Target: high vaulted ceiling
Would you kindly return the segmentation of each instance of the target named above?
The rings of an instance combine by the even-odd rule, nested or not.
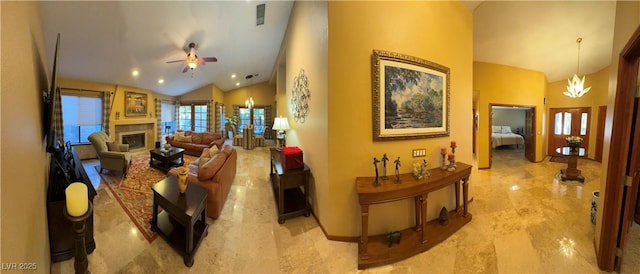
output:
[[[72,2],[47,1],[39,3],[44,39],[51,68],[57,32],[61,34],[58,78],[90,81],[135,87],[173,96],[179,95],[212,83],[225,91],[239,87],[265,81],[270,78],[288,22],[293,2],[289,1],[183,1],[176,2],[122,1],[100,2],[96,1]],[[197,43],[197,57],[217,57],[218,62],[205,64],[182,74],[185,62],[167,64],[167,61],[186,59],[184,48],[191,42]],[[264,25],[256,25],[256,5],[266,3]],[[140,70],[137,77],[132,76],[132,70]],[[247,80],[245,76],[255,74],[259,75]],[[165,79],[163,84],[158,83],[158,79]],[[233,80],[231,74],[237,74]]]
[[[578,45],[575,40],[581,36],[579,67],[580,76],[596,72],[609,65],[611,60],[615,14],[615,1],[505,1],[475,1],[467,4],[472,10],[475,5],[474,18],[474,61],[494,63],[530,69],[544,72],[549,82],[564,80],[576,74],[578,59]]]
[[[46,49],[51,68],[56,34],[61,33],[59,57],[59,78],[89,81],[130,86],[173,96],[177,96],[212,83],[225,91],[235,88],[269,80],[284,36],[293,2],[289,1],[248,1],[244,1],[118,2],[72,2],[44,1],[39,3]],[[576,71],[578,58],[576,38],[582,37],[580,57],[580,74],[590,74],[610,64],[615,11],[615,1],[531,1],[464,1],[474,13],[474,60],[520,67],[544,72],[550,82],[570,78]],[[184,48],[191,42],[196,43],[198,57],[217,57],[218,62],[199,66],[194,70],[181,73],[185,63],[165,63],[186,58]],[[256,27],[256,5],[266,3],[265,24]],[[135,68],[141,73],[135,78],[131,73]],[[245,75],[259,75],[247,80]],[[158,79],[165,79],[163,84],[158,83]],[[238,76],[232,80],[231,74]]]

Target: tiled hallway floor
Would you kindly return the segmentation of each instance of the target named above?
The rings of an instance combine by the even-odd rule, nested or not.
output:
[[[532,163],[525,160],[522,149],[498,149],[494,151],[493,168],[489,170],[474,170],[470,186],[470,196],[475,199],[469,206],[474,219],[447,240],[426,252],[391,265],[368,269],[362,272],[431,273],[599,273],[594,252],[594,228],[589,219],[592,193],[599,187],[601,164],[590,160],[579,160],[579,167],[587,179],[584,184],[566,184],[553,177],[567,164],[550,162]],[[97,248],[89,257],[91,273],[344,273],[357,272],[357,244],[327,240],[314,218],[301,217],[288,220],[282,225],[278,224],[271,190],[268,179],[269,167],[268,148],[257,148],[248,152],[238,147],[238,173],[220,218],[214,221],[209,219],[209,236],[205,238],[195,257],[195,263],[192,268],[185,267],[180,256],[162,239],[158,238],[149,245],[104,185],[93,167],[95,161],[85,164],[85,168],[98,192],[95,202],[94,231]],[[640,230],[637,224],[632,227],[623,265],[623,273],[640,273]],[[73,273],[73,259],[52,265],[52,273]]]

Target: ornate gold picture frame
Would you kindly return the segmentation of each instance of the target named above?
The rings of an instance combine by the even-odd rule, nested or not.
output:
[[[450,92],[450,75],[449,68],[420,58],[381,50],[373,50],[372,59],[372,105],[373,141],[429,138],[449,136],[450,122],[449,108]]]
[[[125,117],[147,116],[147,94],[127,91],[125,93]]]

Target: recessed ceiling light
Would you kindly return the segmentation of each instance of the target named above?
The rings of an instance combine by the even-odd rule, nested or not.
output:
[[[236,74],[232,74],[231,77],[232,79],[236,78]]]
[[[159,79],[158,82],[159,83],[161,84],[164,83],[164,79]]]
[[[237,81],[236,86],[239,86],[241,84],[238,82]]]
[[[133,76],[138,76],[139,75],[139,71],[137,70],[133,70],[132,73]]]

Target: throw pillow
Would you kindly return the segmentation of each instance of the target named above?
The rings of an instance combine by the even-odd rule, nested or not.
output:
[[[199,159],[198,167],[200,168],[201,167],[211,159],[211,156],[208,148],[204,148],[202,153]]]
[[[180,134],[176,134],[174,137],[174,140],[178,142],[191,143],[192,143],[192,136],[185,136]]]
[[[205,148],[205,151],[208,150],[209,156],[212,157],[217,153],[219,152],[219,149],[215,146],[210,147],[212,148]]]
[[[106,142],[108,149],[108,151],[120,152],[119,148],[119,144],[118,144],[115,142]]]

